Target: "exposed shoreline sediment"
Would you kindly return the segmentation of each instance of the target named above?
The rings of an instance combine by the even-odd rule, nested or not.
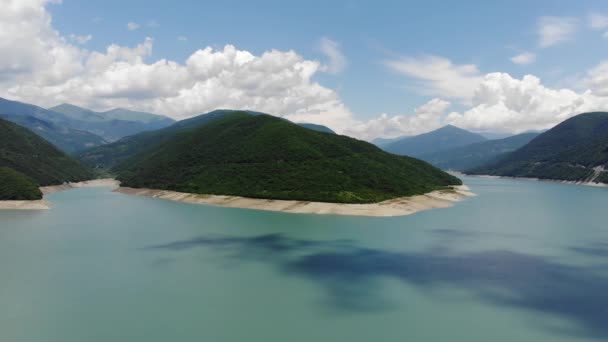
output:
[[[84,187],[107,187],[118,188],[120,184],[116,179],[97,179],[81,182],[67,183],[59,185],[40,187],[40,189],[44,196],[43,199],[30,201],[25,200],[13,201],[0,201],[0,210],[47,210],[52,207],[50,202],[44,199],[47,195],[60,191]]]
[[[434,191],[427,194],[393,199],[377,203],[365,204],[352,204],[317,202],[289,200],[256,199],[236,196],[206,195],[179,192],[163,190],[120,187],[113,191],[125,194],[155,198],[193,204],[218,206],[236,208],[275,211],[291,213],[361,216],[380,217],[403,216],[430,209],[450,207],[457,202],[469,197],[475,196],[467,186],[453,186],[452,189]]]

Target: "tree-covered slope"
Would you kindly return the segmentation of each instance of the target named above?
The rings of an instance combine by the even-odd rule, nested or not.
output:
[[[431,132],[415,136],[404,138],[383,146],[383,149],[394,154],[418,157],[436,152],[487,140],[483,135],[470,132],[451,125],[448,125]]]
[[[447,170],[465,171],[486,164],[499,158],[507,153],[512,152],[525,145],[538,135],[537,133],[525,133],[501,139],[484,141],[471,144],[451,149],[444,150],[429,154],[420,156],[420,159],[424,160],[442,169]]]
[[[107,143],[103,138],[90,132],[73,128],[70,124],[70,119],[59,113],[52,112],[37,106],[32,105],[0,98],[0,118],[13,122],[29,129],[42,137],[65,152],[71,153]]]
[[[284,120],[267,115],[253,116],[237,111],[195,129],[181,132],[155,148],[126,161],[115,169],[123,186],[153,188],[205,194],[235,195],[256,198],[287,199],[333,202],[360,203],[375,202],[397,197],[421,194],[450,185],[461,184],[460,180],[422,161],[408,157],[395,156],[385,152],[371,144],[347,137],[310,130]]]
[[[468,171],[468,173],[506,176],[579,181],[589,180],[597,177],[597,180],[606,180],[606,176],[601,172],[601,168],[608,168],[608,112],[592,112],[578,115],[565,121],[548,131],[541,134],[526,145],[495,162]]]
[[[37,200],[42,198],[42,193],[36,183],[26,176],[25,175],[7,167],[0,167],[0,201],[13,200]]]
[[[81,181],[93,178],[91,171],[59,150],[54,146],[37,135],[25,128],[0,118],[0,167],[8,167],[27,176],[37,183],[42,186],[59,184],[70,181]]]
[[[76,157],[88,166],[100,169],[109,169],[132,157],[145,151],[156,147],[181,132],[197,128],[201,126],[209,123],[219,118],[238,112],[253,116],[262,114],[262,113],[251,111],[245,111],[225,110],[217,110],[180,121],[168,127],[154,131],[144,132],[130,136],[125,137],[115,142],[83,151]],[[309,124],[299,124],[311,130],[333,132],[328,128],[321,125]]]

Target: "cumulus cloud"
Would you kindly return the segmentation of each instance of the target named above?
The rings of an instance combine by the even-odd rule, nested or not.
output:
[[[126,24],[128,30],[132,31],[136,30],[140,28],[140,25],[138,23],[134,22],[128,22],[127,25]]]
[[[69,37],[71,41],[82,45],[85,44],[92,39],[92,35],[79,35],[71,34]]]
[[[346,133],[359,137],[363,139],[372,140],[379,137],[392,138],[407,135],[414,135],[433,130],[439,128],[445,124],[445,112],[451,104],[447,101],[436,98],[415,109],[413,114],[409,114],[390,116],[389,114],[383,113],[378,117],[365,122],[360,122],[347,129]]]
[[[608,28],[608,15],[606,15],[598,13],[593,13],[589,15],[589,26],[593,29],[601,30],[604,29]]]
[[[393,116],[383,114],[376,118],[360,124],[353,130],[353,134],[371,139],[377,137],[390,137],[423,133],[448,124],[475,131],[487,131],[511,133],[518,133],[529,130],[540,130],[550,128],[568,118],[581,113],[591,111],[608,111],[608,60],[588,71],[586,81],[589,89],[578,92],[571,89],[552,88],[543,85],[538,77],[527,75],[519,79],[505,73],[490,73],[482,76],[472,92],[468,108],[459,112],[453,111],[448,113],[449,103],[439,99],[435,99],[416,110],[414,114]],[[452,74],[444,73],[448,80],[435,79],[435,82],[444,83],[453,78]],[[453,65],[446,61],[444,65]]]
[[[45,1],[17,1],[0,13],[0,48],[11,53],[0,55],[0,96],[44,106],[51,106],[65,101],[96,109],[123,107],[161,113],[180,119],[221,108],[249,109],[262,111],[297,121],[308,121],[327,125],[340,132],[356,123],[350,110],[344,105],[336,92],[317,83],[313,77],[324,69],[319,61],[306,59],[294,51],[272,50],[256,55],[231,45],[218,49],[208,47],[196,51],[183,63],[164,59],[149,61],[155,41],[150,37],[134,47],[111,45],[103,51],[89,51],[78,47],[51,27],[51,17],[44,7]]]
[[[538,23],[538,27],[539,43],[540,47],[545,48],[549,47],[568,41],[572,39],[578,27],[578,19],[569,17],[555,17],[547,16],[539,18]]]
[[[521,65],[526,65],[534,63],[536,59],[536,54],[528,52],[524,52],[522,53],[512,57],[511,60],[514,64]]]
[[[409,77],[418,81],[416,89],[424,94],[435,96],[439,96],[452,99],[461,99],[467,101],[472,97],[475,89],[483,77],[476,66],[471,64],[458,65],[453,63],[447,58],[436,56],[423,56],[418,58],[408,57],[385,61],[385,65],[394,71]]]
[[[324,70],[330,73],[335,74],[339,73],[344,70],[347,64],[346,58],[342,52],[340,46],[337,42],[330,39],[324,36],[319,43],[319,49],[328,59],[327,65],[323,66]]]

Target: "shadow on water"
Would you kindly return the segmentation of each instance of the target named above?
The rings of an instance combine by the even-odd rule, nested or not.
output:
[[[335,308],[351,311],[363,311],[389,309],[388,301],[383,300],[380,279],[391,278],[424,289],[447,285],[468,289],[480,298],[493,304],[518,308],[562,317],[577,323],[578,329],[566,333],[597,337],[608,338],[608,278],[598,275],[593,269],[558,263],[544,257],[502,250],[457,254],[445,249],[436,249],[420,252],[400,252],[360,247],[349,241],[317,241],[293,239],[280,234],[271,234],[251,237],[209,236],[148,247],[144,250],[157,250],[178,251],[201,247],[211,248],[243,262],[254,261],[264,261],[275,265],[280,272],[291,275],[298,275],[317,282],[327,290],[328,304]]]

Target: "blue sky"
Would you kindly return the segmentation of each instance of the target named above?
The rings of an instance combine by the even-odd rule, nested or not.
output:
[[[574,41],[538,53],[538,63],[523,67],[512,63],[509,58],[523,51],[538,51],[537,19],[543,16],[567,16],[583,18],[593,12],[608,12],[608,1],[402,1],[317,1],[299,2],[271,1],[230,1],[216,2],[194,1],[65,1],[62,5],[50,7],[56,28],[64,32],[94,35],[89,46],[100,50],[109,44],[134,45],[148,37],[156,39],[151,59],[166,58],[183,61],[195,50],[206,46],[221,47],[228,43],[258,54],[270,49],[293,50],[308,58],[324,59],[317,46],[322,36],[339,42],[349,65],[340,75],[320,75],[319,82],[338,89],[344,102],[363,117],[374,117],[378,112],[397,113],[411,110],[423,103],[428,96],[421,96],[409,87],[408,80],[391,72],[380,61],[396,56],[430,54],[446,57],[457,63],[478,65],[483,72],[503,71],[517,77],[530,73],[540,76],[546,85],[559,85],[607,57],[608,41],[597,34],[578,34]],[[137,22],[141,27],[133,32],[125,29],[127,22]],[[188,37],[186,42],[176,40],[178,36]]]
[[[267,105],[281,100],[278,92],[271,100],[260,97],[271,92],[270,88],[261,89],[251,101],[223,101],[205,99],[210,106],[194,106],[189,98],[183,97],[178,107],[176,95],[155,97],[160,91],[149,86],[117,91],[120,85],[104,84],[105,89],[113,88],[114,93],[94,92],[86,98],[59,89],[56,85],[33,89],[0,88],[0,94],[23,100],[39,100],[41,105],[67,101],[91,107],[124,106],[155,111],[178,117],[209,109],[212,103],[232,104],[276,111],[275,115],[327,124],[339,131],[364,138],[418,133],[449,123],[477,131],[520,131],[545,128],[581,110],[604,108],[608,101],[608,86],[604,76],[608,38],[608,1],[330,1],[289,2],[285,1],[230,1],[216,2],[190,1],[87,1],[65,0],[57,5],[44,0],[22,0],[43,5],[45,14],[53,21],[47,26],[59,34],[48,46],[61,45],[62,49],[77,48],[80,53],[72,69],[78,82],[113,82],[111,77],[101,77],[102,71],[90,72],[88,61],[92,52],[104,53],[111,44],[133,49],[151,37],[150,51],[141,53],[142,61],[129,60],[133,70],[152,65],[163,58],[183,66],[196,51],[209,47],[220,52],[227,44],[258,57],[271,50],[294,51],[302,60],[320,63],[308,81],[305,76],[298,94],[309,96],[299,108],[294,100],[284,107]],[[323,39],[330,42],[346,62],[338,70],[331,70],[332,59],[320,45]],[[309,99],[326,90],[324,105]],[[103,72],[106,76],[121,62],[121,57],[112,57],[116,63]],[[78,43],[71,35],[92,38]],[[233,77],[246,79],[250,74],[243,72]],[[273,68],[268,77],[286,70]],[[162,72],[149,77],[161,81]],[[511,59],[519,55],[519,64]],[[297,69],[295,64],[285,68]]]

